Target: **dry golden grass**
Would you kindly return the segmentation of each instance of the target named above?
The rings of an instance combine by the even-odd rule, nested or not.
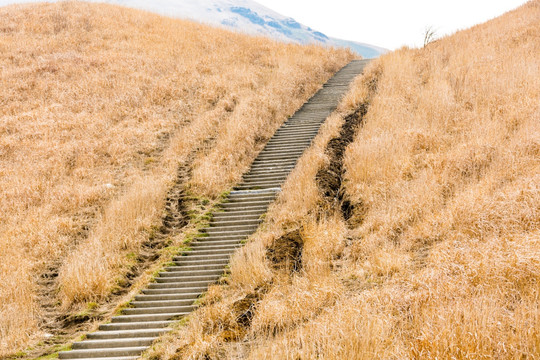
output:
[[[237,181],[256,154],[262,142],[334,72],[349,61],[353,55],[347,51],[289,45],[227,32],[187,21],[174,20],[143,12],[112,6],[69,2],[56,4],[20,5],[0,8],[0,356],[15,351],[39,336],[39,323],[42,315],[37,299],[37,282],[43,272],[59,273],[58,299],[66,310],[75,303],[106,298],[125,270],[126,257],[130,252],[137,253],[151,226],[157,224],[162,214],[165,197],[179,166],[189,165],[193,171],[189,189],[196,196],[215,197]]]
[[[425,49],[402,49],[371,63],[364,77],[359,79],[341,106],[341,117],[369,101],[369,112],[353,143],[348,147],[344,163],[346,171],[344,187],[354,206],[353,217],[346,222],[337,211],[328,210],[318,192],[315,175],[325,162],[324,148],[329,136],[338,134],[341,118],[334,116],[313,147],[303,158],[288,182],[263,227],[233,259],[228,287],[213,287],[202,306],[176,336],[160,345],[153,353],[167,358],[204,359],[232,358],[269,359],[540,359],[540,60],[540,1],[535,0],[497,19],[430,44]],[[297,238],[303,245],[301,272],[291,272],[274,268],[266,252],[285,234],[298,229]]]

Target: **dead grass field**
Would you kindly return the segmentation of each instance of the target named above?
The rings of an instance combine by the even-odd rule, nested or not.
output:
[[[540,357],[540,76],[540,1],[535,0],[499,18],[432,43],[422,49],[402,49],[384,56],[371,64],[363,78],[358,79],[337,114],[328,121],[313,147],[304,155],[266,219],[265,225],[233,259],[228,287],[212,286],[201,307],[182,328],[165,340],[146,358],[203,359],[535,359]],[[341,187],[345,200],[351,201],[350,216],[346,220],[340,208],[322,195],[318,175],[331,160],[324,153],[329,139],[338,136],[345,117],[368,104],[368,112],[343,160],[344,177]],[[273,262],[268,249],[288,250],[289,256]]]
[[[80,303],[105,299],[126,270],[124,266],[130,253],[137,253],[141,244],[161,218],[166,194],[181,165],[193,169],[188,188],[194,196],[215,198],[239,179],[254,157],[263,141],[337,70],[353,57],[348,51],[289,45],[232,33],[193,23],[114,6],[67,2],[54,4],[8,6],[0,9],[0,356],[15,352],[40,337],[40,323],[44,320],[38,297],[43,276],[59,276],[51,292],[58,302],[58,308],[67,311]]]

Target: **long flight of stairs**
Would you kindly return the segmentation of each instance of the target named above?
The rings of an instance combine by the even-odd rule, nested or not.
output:
[[[86,340],[72,344],[72,350],[58,353],[60,359],[134,360],[151,345],[156,338],[170,330],[169,325],[188,314],[195,308],[194,302],[209,286],[221,277],[230,257],[241,245],[243,240],[255,232],[261,221],[261,217],[275,198],[287,176],[295,166],[297,161],[319,131],[319,127],[335,109],[354,78],[361,73],[368,60],[357,60],[350,63],[334,75],[311,99],[279,128],[253,163],[249,172],[244,175],[241,183],[235,187],[221,207],[221,211],[214,213],[210,226],[203,230],[206,235],[190,245],[191,251],[180,254],[174,258],[174,265],[166,267],[155,280],[131,302],[132,307],[125,309],[122,315],[113,317],[110,323],[99,325],[99,331],[87,334]]]

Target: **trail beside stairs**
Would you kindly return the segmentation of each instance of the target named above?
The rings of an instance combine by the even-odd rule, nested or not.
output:
[[[242,245],[242,241],[255,232],[263,215],[300,157],[319,131],[319,127],[335,109],[354,78],[362,72],[368,60],[357,60],[350,63],[334,75],[320,90],[280,127],[254,161],[249,172],[244,175],[241,183],[236,186],[222,205],[220,211],[214,213],[209,227],[203,230],[205,236],[190,244],[191,250],[175,257],[173,266],[166,267],[155,280],[131,302],[132,307],[124,310],[122,315],[113,317],[110,323],[99,326],[99,331],[87,334],[86,340],[74,343],[71,351],[59,352],[59,359],[129,360],[138,358],[142,352],[148,348],[156,338],[170,330],[168,326],[195,309],[194,302],[208,287],[222,276],[231,255]]]

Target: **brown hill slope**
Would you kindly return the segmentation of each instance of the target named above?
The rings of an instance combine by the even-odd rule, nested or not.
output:
[[[420,50],[402,49],[373,62],[342,105],[341,114],[331,117],[312,149],[303,157],[262,228],[233,259],[228,287],[214,286],[186,327],[180,329],[152,354],[163,358],[334,359],[511,359],[540,357],[540,81],[540,1],[535,0],[490,22],[439,40]],[[342,152],[354,134],[354,141]]]
[[[0,7],[0,356],[13,352],[41,336],[41,326],[49,321],[49,311],[60,317],[81,302],[105,300],[123,279],[142,244],[160,221],[167,192],[175,180],[179,168],[191,171],[192,175],[181,179],[189,184],[192,199],[215,198],[237,180],[254,157],[261,143],[334,72],[351,59],[351,53],[320,48],[288,45],[219,30],[191,22],[175,20],[114,6],[65,2],[55,4]]]

